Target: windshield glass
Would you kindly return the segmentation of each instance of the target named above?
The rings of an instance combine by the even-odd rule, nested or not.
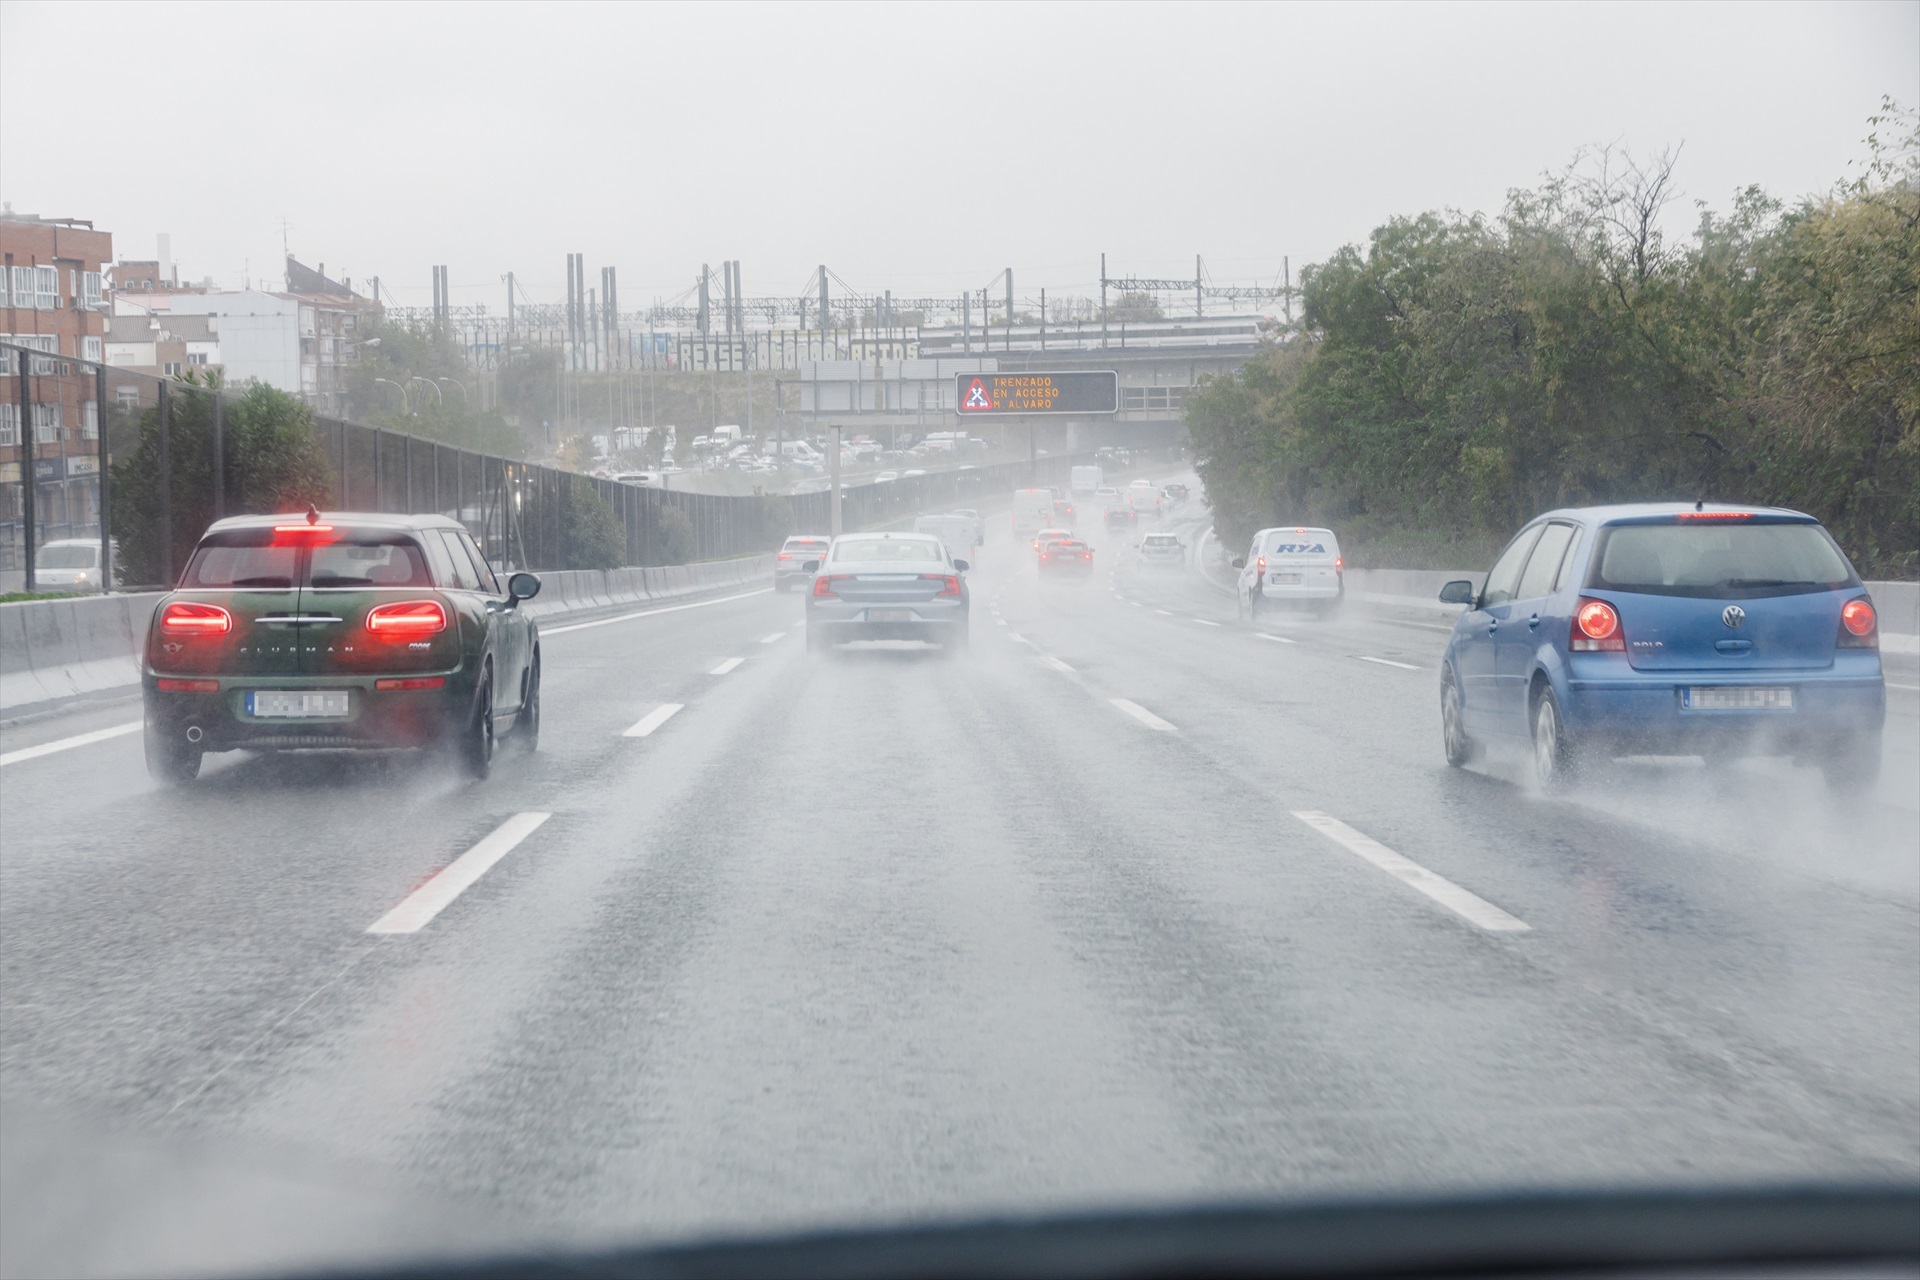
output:
[[[844,538],[834,544],[833,559],[837,562],[938,561],[943,559],[942,544],[927,539],[899,538],[894,539]]]
[[[420,587],[432,585],[425,558],[417,544],[409,540],[343,541],[314,546],[311,553],[306,584],[318,588],[345,587]]]
[[[1857,580],[1823,528],[1805,523],[1742,523],[1711,521],[1685,521],[1671,524],[1617,526],[1602,530],[1592,586],[1652,594],[1727,599],[1829,590]]]
[[[72,569],[91,568],[97,563],[99,551],[98,546],[86,545],[45,545],[36,552],[35,562],[40,568],[59,569]]]
[[[269,545],[270,535],[262,535],[251,545],[203,545],[195,554],[182,578],[182,585],[187,587],[285,589],[296,585],[299,549],[291,545]]]

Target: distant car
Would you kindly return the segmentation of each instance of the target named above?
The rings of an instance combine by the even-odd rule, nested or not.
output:
[[[1189,495],[1189,488],[1185,483],[1173,482],[1163,486],[1163,492],[1168,498],[1177,503],[1185,501]]]
[[[1017,537],[1030,538],[1040,530],[1052,526],[1055,518],[1051,491],[1043,488],[1028,488],[1014,491],[1010,517],[1013,534]]]
[[[1240,572],[1236,587],[1239,616],[1252,621],[1269,609],[1290,605],[1309,608],[1323,615],[1337,608],[1344,595],[1344,561],[1337,538],[1329,529],[1302,526],[1262,529],[1253,536],[1247,556],[1231,561]]]
[[[1064,528],[1071,528],[1073,524],[1075,515],[1075,505],[1070,499],[1058,496],[1058,490],[1053,502],[1054,521],[1057,525]]]
[[[1139,547],[1139,561],[1142,566],[1181,567],[1185,562],[1185,547],[1173,533],[1149,533],[1142,540]]]
[[[777,591],[787,591],[797,582],[810,582],[813,575],[802,567],[808,561],[823,558],[831,542],[830,535],[795,535],[787,538],[775,556],[774,586]]]
[[[1106,509],[1103,519],[1107,528],[1131,529],[1138,523],[1139,515],[1132,506],[1123,502]]]
[[[907,469],[901,473],[902,477],[914,477],[926,475],[926,471],[922,469]]]
[[[1071,538],[1048,541],[1038,552],[1038,565],[1041,575],[1056,574],[1084,575],[1091,573],[1093,566],[1093,550],[1087,543]]]
[[[968,517],[973,521],[975,529],[974,542],[976,547],[984,543],[985,522],[978,509],[956,509],[955,514]]]
[[[1166,500],[1160,489],[1149,482],[1143,480],[1134,482],[1124,492],[1124,500],[1143,517],[1157,517],[1163,510]]]
[[[1121,503],[1118,489],[1111,486],[1101,486],[1094,491],[1093,498],[1095,506],[1103,512],[1113,506]]]
[[[96,590],[101,586],[101,542],[99,538],[86,539],[59,539],[46,542],[36,548],[34,558],[36,584],[40,589],[65,587]]]
[[[972,518],[957,512],[937,515],[916,516],[913,527],[913,533],[925,534],[939,538],[951,556],[961,560],[971,557],[976,535],[976,525]]]
[[[1037,532],[1031,541],[1031,545],[1036,552],[1042,551],[1048,546],[1055,543],[1075,540],[1072,530],[1057,528],[1046,528]]]
[[[491,766],[497,737],[508,731],[530,748],[537,744],[540,724],[541,645],[536,622],[519,606],[541,589],[536,575],[516,572],[502,585],[469,531],[448,516],[310,512],[305,516],[243,516],[216,521],[201,538],[173,590],[157,602],[146,640],[142,672],[146,765],[156,781],[175,785],[197,777],[204,753],[238,749],[446,747],[469,775],[484,778]]]
[[[874,477],[874,483],[880,483],[891,482],[899,479],[899,472],[894,470],[883,470],[876,473]]]
[[[806,646],[810,653],[822,653],[841,643],[871,640],[912,640],[937,644],[950,656],[968,649],[970,597],[965,575],[969,562],[952,558],[938,538],[915,534],[863,533],[837,537],[823,562],[808,562],[818,570],[807,600]]]
[[[1622,754],[1699,754],[1710,763],[1751,755],[1785,755],[1821,766],[1830,789],[1846,794],[1867,790],[1878,778],[1886,701],[1876,609],[1858,574],[1818,519],[1787,509],[1700,504],[1641,504],[1552,511],[1527,524],[1498,557],[1479,591],[1469,579],[1447,583],[1440,599],[1466,605],[1446,649],[1441,676],[1443,739],[1449,764],[1464,765],[1482,742],[1505,739],[1531,743],[1536,778],[1548,790],[1564,784],[1589,758]]]

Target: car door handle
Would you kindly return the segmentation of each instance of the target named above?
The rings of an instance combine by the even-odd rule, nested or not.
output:
[[[1488,623],[1488,635],[1492,636],[1496,634],[1498,629],[1498,623],[1497,619],[1491,619]]]
[[[1530,616],[1528,623],[1529,630],[1537,629],[1540,623],[1540,617],[1537,613]]]

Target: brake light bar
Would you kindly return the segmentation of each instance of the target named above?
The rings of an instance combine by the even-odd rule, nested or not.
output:
[[[416,600],[380,605],[368,611],[364,626],[369,633],[388,639],[415,639],[444,631],[446,627],[446,614],[440,603],[434,600]]]
[[[156,689],[162,692],[219,693],[220,687],[218,680],[204,679],[186,679],[160,678],[156,680]]]
[[[1625,645],[1619,615],[1610,603],[1599,599],[1581,598],[1577,602],[1570,631],[1569,648],[1576,651],[1602,651],[1625,652]]]
[[[1754,518],[1752,512],[1718,512],[1696,511],[1678,513],[1676,518],[1680,520],[1699,521],[1735,521],[1750,520]]]
[[[216,605],[177,601],[167,605],[160,618],[160,626],[163,633],[178,635],[212,635],[225,634],[232,629],[232,616],[226,609]]]
[[[406,678],[381,678],[376,680],[375,687],[377,691],[434,690],[445,688],[446,683],[445,677],[408,677]]]
[[[274,525],[274,533],[279,534],[294,534],[327,533],[333,532],[334,525],[322,523],[308,524],[303,523],[295,525]]]

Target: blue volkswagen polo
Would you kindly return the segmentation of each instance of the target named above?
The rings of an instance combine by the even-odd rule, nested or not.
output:
[[[1864,791],[1878,779],[1885,700],[1876,611],[1852,564],[1817,519],[1791,510],[1699,504],[1639,504],[1552,511],[1527,524],[1499,555],[1479,591],[1468,579],[1446,583],[1440,599],[1468,606],[1449,639],[1440,681],[1447,762],[1462,766],[1488,741],[1531,742],[1536,774],[1546,790],[1565,784],[1587,758],[1628,754],[1694,754],[1713,762],[1749,755],[1785,755],[1821,766],[1832,790]]]

